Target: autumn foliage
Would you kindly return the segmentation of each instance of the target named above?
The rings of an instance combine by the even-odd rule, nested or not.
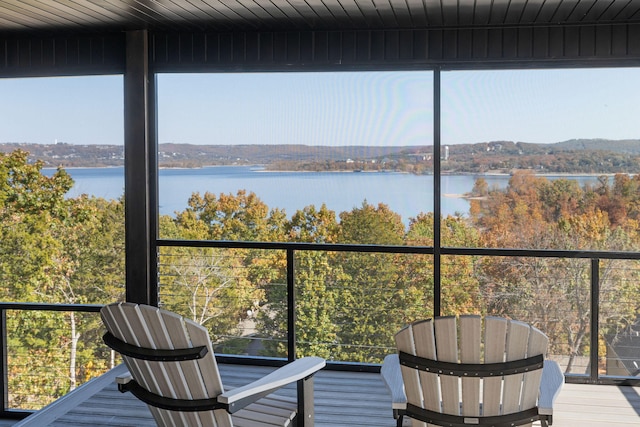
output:
[[[506,189],[491,189],[481,177],[469,196],[471,203],[470,215],[441,218],[441,245],[454,248],[510,248],[566,251],[567,256],[442,256],[439,271],[442,314],[475,313],[502,315],[532,323],[551,337],[551,353],[565,357],[565,369],[580,371],[578,360],[589,353],[591,305],[591,260],[570,256],[577,250],[636,252],[640,249],[640,175],[601,176],[597,185],[581,187],[570,179],[549,180],[529,172],[514,172]],[[41,173],[42,163],[31,163],[23,151],[0,156],[0,276],[3,301],[101,304],[124,299],[124,208],[122,200],[107,200],[85,196],[66,198],[73,181],[62,168],[48,178]],[[435,262],[432,254],[379,253],[374,250],[355,252],[332,250],[330,245],[319,250],[297,250],[293,252],[296,305],[295,317],[297,357],[311,354],[338,361],[379,363],[386,354],[394,351],[393,336],[404,324],[433,315]],[[208,326],[218,352],[287,357],[287,252],[281,249],[201,248],[160,246],[158,262],[160,304]],[[405,222],[389,205],[362,202],[349,211],[337,213],[324,206],[311,205],[288,216],[282,209],[267,206],[257,195],[240,189],[236,194],[194,193],[184,211],[159,218],[160,238],[180,240],[214,240],[337,244],[434,247],[434,214],[427,212]],[[37,408],[114,365],[111,353],[100,343],[101,325],[95,315],[16,311],[7,313],[9,400],[14,407]],[[636,321],[640,306],[640,269],[635,260],[600,260],[600,323],[602,345]]]

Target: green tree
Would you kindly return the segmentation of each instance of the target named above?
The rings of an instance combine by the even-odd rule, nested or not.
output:
[[[206,326],[212,331],[213,339],[221,343],[243,332],[238,328],[265,304],[265,293],[270,284],[286,276],[280,267],[286,262],[282,252],[241,249],[185,248],[163,248],[160,255],[161,299],[165,307],[184,314]],[[224,194],[217,196],[208,192],[203,196],[195,192],[189,200],[189,208],[177,214],[175,219],[163,216],[160,221],[160,235],[165,238],[203,240],[272,241],[282,241],[286,220],[284,212],[276,209],[271,211],[255,194],[239,190],[236,195]]]
[[[124,299],[125,290],[124,245],[124,208],[121,200],[105,200],[84,195],[70,200],[70,213],[65,224],[64,231],[56,238],[61,242],[63,250],[56,259],[57,269],[54,274],[55,280],[50,288],[42,289],[40,293],[42,301],[58,302],[72,304],[102,304]],[[85,381],[109,368],[107,353],[101,346],[96,347],[94,343],[99,343],[102,326],[98,316],[67,313],[69,331],[70,389],[74,389],[78,383]]]
[[[336,280],[336,321],[339,327],[338,338],[340,345],[340,357],[344,360],[367,362],[380,362],[393,342],[393,335],[399,329],[400,321],[397,316],[397,291],[404,288],[401,265],[403,257],[397,254],[361,253],[335,253],[333,263],[340,268],[342,273]],[[340,231],[338,235],[338,243],[400,245],[404,243],[404,226],[399,215],[389,209],[387,205],[372,206],[365,201],[361,207],[340,214]]]
[[[465,257],[459,256],[449,257],[443,256],[441,264],[440,277],[442,292],[441,296],[442,314],[481,313],[482,309],[478,279],[474,273],[477,257]],[[405,272],[403,276],[406,282],[404,292],[412,292],[416,297],[403,301],[401,305],[410,316],[404,319],[406,323],[422,318],[433,316],[433,260],[432,256],[407,256],[404,265]],[[477,230],[470,225],[466,219],[459,216],[447,216],[441,220],[441,240],[445,246],[466,248],[478,246],[481,241]],[[406,239],[407,244],[413,246],[433,246],[433,213],[419,215],[410,221],[409,228]],[[424,298],[422,306],[414,304]]]
[[[222,194],[218,196],[207,191],[202,197],[199,193],[194,193],[188,201],[188,208],[177,216],[177,222],[191,225],[195,217],[208,227],[208,238],[212,240],[228,240],[249,241],[274,240],[282,231],[283,221],[285,216],[281,211],[277,210],[270,212],[268,206],[258,198],[256,194],[252,192],[248,193],[244,190],[239,190],[235,196],[231,194]]]
[[[41,174],[43,164],[39,162],[31,163],[27,161],[28,153],[19,150],[8,154],[0,154],[0,280],[7,285],[3,290],[3,299],[15,301],[34,301],[36,289],[51,282],[51,273],[56,267],[56,256],[62,249],[61,243],[57,240],[58,230],[62,230],[69,213],[69,202],[63,197],[74,184],[69,175],[60,168],[50,178]]]
[[[29,162],[27,153],[23,151],[0,155],[0,278],[9,285],[2,290],[4,300],[64,303],[87,303],[108,302],[123,292],[124,260],[123,217],[120,202],[112,202],[113,210],[106,209],[107,201],[83,197],[68,200],[65,196],[74,183],[64,169],[59,169],[51,176],[44,176],[41,162]],[[8,315],[8,329],[13,329],[9,339],[9,363],[11,388],[17,390],[31,390],[24,395],[12,395],[12,404],[40,406],[75,387],[77,383],[103,371],[108,366],[93,362],[101,351],[95,344],[101,327],[96,316],[77,315],[73,313],[15,312]],[[41,358],[28,367],[21,366],[22,351]],[[81,339],[84,335],[91,344],[85,345]],[[68,361],[66,372],[62,360]]]
[[[295,254],[295,269],[297,356],[314,355],[326,358],[334,358],[337,336],[337,326],[334,321],[335,309],[335,287],[331,285],[335,281],[336,271],[330,264],[331,254],[323,251],[300,251]],[[338,228],[335,214],[323,204],[319,210],[312,205],[296,212],[285,228],[289,241],[315,243],[330,243],[335,241]],[[259,317],[259,327],[263,334],[271,338],[265,345],[266,355],[286,355],[287,309],[286,286],[274,286],[268,288],[266,306],[269,310],[263,310]]]

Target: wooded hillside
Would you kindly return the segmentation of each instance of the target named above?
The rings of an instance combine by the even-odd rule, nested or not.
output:
[[[160,167],[199,167],[213,165],[246,165],[259,164],[273,170],[333,171],[338,170],[392,170],[420,174],[433,172],[433,145],[396,147],[386,146],[342,146],[272,145],[198,145],[173,143],[159,145],[158,159]],[[535,144],[523,142],[500,141],[442,146],[442,169],[443,173],[511,173],[515,170],[526,169],[539,173],[640,173],[640,140],[622,140],[584,139],[547,144]],[[124,162],[124,150],[122,146],[110,145],[74,145],[63,143],[47,144],[4,143],[0,145],[0,152],[8,153],[18,149],[29,152],[30,161],[41,160],[46,167],[91,167],[122,166]]]

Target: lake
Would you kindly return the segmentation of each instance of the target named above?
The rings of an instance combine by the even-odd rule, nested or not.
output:
[[[214,166],[194,169],[161,169],[159,173],[159,209],[161,214],[173,215],[185,209],[189,198],[193,192],[229,193],[235,194],[241,189],[254,192],[270,208],[282,208],[290,216],[298,210],[313,204],[318,208],[324,203],[338,214],[361,206],[364,201],[373,205],[384,203],[400,215],[405,223],[420,213],[433,211],[433,176],[388,172],[268,172],[257,166]],[[72,168],[66,170],[74,178],[75,184],[68,196],[75,197],[81,194],[87,194],[108,199],[116,199],[124,193],[124,167],[108,168]],[[468,214],[469,202],[458,196],[471,191],[478,175],[442,175],[442,215]],[[510,176],[500,175],[481,175],[491,187],[505,188]],[[570,177],[579,180],[580,184],[597,182],[597,177]],[[44,169],[43,174],[52,175],[54,169]]]

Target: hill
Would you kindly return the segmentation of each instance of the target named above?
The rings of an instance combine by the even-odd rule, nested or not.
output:
[[[640,140],[623,140],[617,141],[598,139],[577,139],[551,144],[537,144],[520,142],[502,141],[462,145],[452,145],[445,149],[442,171],[453,173],[488,173],[492,172],[509,173],[516,169],[529,169],[539,173],[609,174],[622,172],[631,173],[640,173]]]
[[[166,143],[159,145],[158,161],[162,167],[200,167],[208,165],[265,164],[287,161],[303,162],[326,161],[344,161],[348,159],[379,158],[401,152],[407,147],[385,147],[345,146],[339,147],[295,145],[199,145]],[[32,160],[38,159],[43,161],[47,167],[91,167],[122,166],[124,162],[124,147],[115,145],[76,145],[59,142],[55,144],[0,143],[0,152],[9,152],[19,149],[29,152]]]
[[[401,152],[405,147],[387,147],[343,146],[338,147],[326,146],[288,145],[200,145],[178,144],[159,144],[159,163],[166,166],[178,165],[182,162],[194,162],[199,165],[240,164],[260,164],[267,165],[282,162],[307,162],[344,161],[348,159],[379,158]]]
[[[211,165],[242,165],[261,164],[272,170],[311,170],[316,171],[339,170],[396,170],[414,173],[430,173],[433,169],[433,147],[428,145],[399,147],[383,146],[342,146],[272,145],[196,145],[171,143],[159,145],[158,159],[160,167],[199,167]],[[441,152],[443,158],[442,169],[443,173],[485,173],[492,172],[509,173],[515,169],[531,169],[541,173],[614,173],[624,171],[630,173],[640,173],[640,140],[575,139],[551,144],[536,144],[523,142],[499,141],[443,146]],[[63,143],[49,144],[1,143],[0,152],[8,152],[18,149],[28,151],[32,160],[38,159],[43,161],[47,167],[95,167],[122,166],[124,162],[124,150],[122,146],[110,145],[75,145]]]
[[[553,145],[559,149],[568,150],[604,150],[619,153],[640,154],[640,140],[618,140],[614,141],[602,139],[575,139],[557,143]]]

